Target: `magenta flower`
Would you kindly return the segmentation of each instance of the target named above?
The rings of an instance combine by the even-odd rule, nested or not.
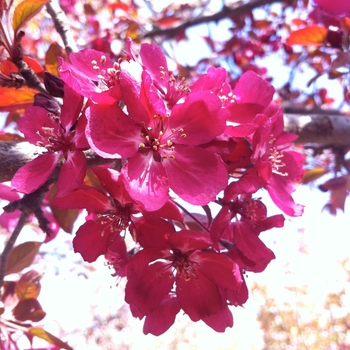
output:
[[[259,234],[264,231],[276,227],[283,227],[284,223],[284,219],[283,215],[278,215],[267,217],[267,210],[265,205],[258,199],[251,198],[251,195],[243,195],[232,196],[231,201],[223,200],[223,207],[219,213],[215,218],[211,226],[211,237],[215,247],[219,252],[223,247],[225,241],[225,248],[229,250],[225,254],[237,263],[242,269],[255,272],[260,272],[264,270],[271,260],[275,258],[274,253],[259,239]]]
[[[166,58],[163,52],[159,46],[154,44],[141,44],[140,55],[143,67],[150,75],[153,81],[153,83],[161,97],[166,103],[167,107],[170,109],[182,99],[184,99],[191,91],[184,80],[184,78],[174,76],[168,69]]]
[[[179,307],[194,321],[202,320],[216,330],[221,331],[233,325],[232,316],[228,309],[226,296],[228,291],[238,294],[243,281],[237,265],[226,256],[213,252],[210,248],[212,244],[208,235],[188,230],[183,230],[175,233],[173,226],[165,221],[153,219],[152,225],[147,225],[144,230],[141,225],[138,231],[139,243],[145,248],[138,252],[129,262],[127,275],[126,296],[125,300],[137,310],[137,314],[142,317],[162,312],[157,310],[163,308],[163,303],[168,301],[175,292]],[[147,329],[154,334],[158,333],[156,327]],[[157,228],[152,231],[148,230],[150,226]],[[177,310],[176,303],[173,310]],[[225,317],[214,317],[220,315]]]
[[[26,193],[30,193],[34,191],[46,182],[58,164],[61,165],[58,183],[58,191],[57,195],[61,195],[75,186],[81,185],[84,179],[86,172],[86,160],[83,151],[89,148],[85,135],[86,118],[81,112],[83,102],[83,98],[74,91],[67,85],[65,85],[63,106],[59,117],[40,107],[28,107],[24,115],[18,122],[19,129],[25,136],[28,142],[43,147],[43,153],[32,161],[26,164],[18,170],[12,180],[12,187],[20,192]]]
[[[163,102],[158,95],[152,92],[153,84],[147,72],[142,72],[142,80],[138,81],[133,68],[139,66],[134,62],[130,62],[121,73],[121,86],[123,94],[123,99],[129,112],[129,116],[124,113],[118,105],[105,106],[99,105],[92,105],[87,111],[88,124],[86,135],[91,146],[101,157],[116,158],[129,158],[127,164],[122,171],[125,177],[125,184],[128,191],[133,198],[143,203],[147,210],[157,210],[165,204],[169,197],[168,192],[170,188],[183,199],[194,205],[204,205],[215,198],[219,191],[223,190],[227,183],[227,171],[221,159],[214,153],[202,148],[201,145],[211,141],[225,129],[227,111],[221,107],[221,102],[215,95],[205,92],[190,94],[183,103],[174,106],[170,115],[167,115]]]
[[[293,216],[300,216],[303,212],[303,206],[295,203],[291,195],[294,192],[296,183],[301,179],[303,172],[302,166],[303,162],[303,158],[301,154],[297,152],[289,150],[291,144],[297,137],[296,135],[284,132],[283,117],[282,109],[272,103],[265,112],[268,117],[264,120],[254,134],[252,141],[253,151],[252,160],[255,167],[259,174],[267,183],[266,188],[275,204],[288,215]]]
[[[69,63],[60,58],[59,74],[63,81],[67,84],[74,90],[83,96],[89,98],[98,103],[112,104],[120,100],[120,89],[118,81],[118,64],[112,62],[112,60],[102,52],[91,49],[85,49],[76,53],[71,53],[69,57],[72,63]]]
[[[85,186],[70,192],[63,196],[54,198],[52,206],[65,209],[81,209],[85,208],[89,213],[87,220],[78,230],[73,241],[74,250],[82,255],[85,261],[91,262],[96,260],[101,255],[107,254],[109,260],[114,267],[116,271],[120,276],[124,276],[123,267],[128,262],[125,243],[120,237],[121,233],[127,230],[132,222],[136,220],[135,214],[143,213],[145,215],[157,215],[175,220],[182,221],[182,216],[175,205],[168,203],[159,210],[151,213],[147,213],[142,204],[137,202],[131,198],[124,185],[123,176],[114,170],[101,167],[93,167],[92,169],[102,184],[104,192],[91,187]],[[121,259],[125,260],[124,265],[120,265],[116,259]]]

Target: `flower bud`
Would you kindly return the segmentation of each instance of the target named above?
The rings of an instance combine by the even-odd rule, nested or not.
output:
[[[63,98],[64,94],[63,88],[64,86],[64,81],[59,77],[48,72],[45,72],[44,82],[46,90],[54,97],[58,97]]]

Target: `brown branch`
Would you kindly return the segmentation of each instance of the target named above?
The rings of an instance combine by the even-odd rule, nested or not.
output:
[[[319,146],[329,145],[333,147],[342,148],[350,147],[350,117],[345,115],[319,114],[314,115],[310,114],[301,115],[297,114],[285,114],[284,117],[285,127],[285,131],[293,133],[299,136],[295,143],[302,144],[313,144]]]
[[[72,52],[77,52],[78,48],[74,39],[71,33],[68,20],[65,14],[59,5],[56,1],[55,1],[46,5],[47,12],[49,13],[54,23],[55,27],[57,31],[61,37],[67,53],[68,55]]]
[[[17,170],[25,164],[34,159],[46,150],[42,147],[36,146],[31,144],[27,142],[0,142],[0,182],[10,181],[13,177]],[[111,163],[113,160],[100,157],[90,150],[84,152],[87,160],[88,167]]]
[[[260,7],[274,3],[279,2],[285,3],[290,5],[297,0],[251,0],[242,4],[241,2],[233,7],[225,7],[220,11],[212,15],[204,16],[195,18],[195,19],[184,22],[178,26],[170,28],[157,28],[145,34],[142,38],[152,38],[156,36],[165,36],[169,38],[174,37],[179,34],[183,32],[190,27],[201,24],[206,23],[213,22],[217,22],[225,18],[236,16],[240,16],[253,10]]]

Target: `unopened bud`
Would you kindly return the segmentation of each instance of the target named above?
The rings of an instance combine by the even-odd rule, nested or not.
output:
[[[44,82],[46,90],[54,97],[58,97],[63,98],[64,94],[64,81],[59,77],[55,75],[48,72],[45,72]]]

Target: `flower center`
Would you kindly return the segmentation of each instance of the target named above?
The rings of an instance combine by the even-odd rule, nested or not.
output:
[[[184,254],[180,251],[175,249],[173,253],[174,253],[173,258],[173,266],[176,271],[176,275],[180,278],[182,278],[186,281],[188,281],[192,278],[196,279],[197,281],[198,277],[196,274],[196,268],[199,264],[195,262],[190,260],[188,255]]]
[[[128,228],[130,221],[130,212],[128,208],[120,208],[120,209],[102,214],[97,214],[99,224],[103,227],[101,231],[101,238],[105,235],[107,229],[109,235],[116,233],[120,234],[119,233],[124,230]],[[110,238],[113,240],[113,237]]]
[[[91,60],[92,67],[96,72],[98,79],[98,87],[103,91],[107,90],[112,87],[118,84],[120,70],[120,66],[119,63],[115,62],[112,67],[105,69],[100,67],[100,65],[104,65],[106,62],[106,56],[102,55],[100,59],[100,63],[95,60]]]
[[[54,152],[61,151],[66,152],[71,149],[73,145],[71,142],[71,132],[66,134],[65,130],[61,124],[58,117],[51,113],[46,114],[58,127],[41,127],[41,131],[37,131],[37,135],[41,137],[42,141],[37,141],[37,145],[41,147],[45,147],[49,152]]]
[[[168,131],[166,126],[167,122],[167,118],[159,115],[155,115],[153,122],[153,127],[145,127],[144,124],[140,135],[144,141],[139,144],[139,152],[144,155],[148,155],[149,152],[152,151],[154,160],[160,162],[164,159],[175,159],[174,153],[175,147],[175,143],[171,140],[179,134],[181,138],[185,138],[186,136],[183,128],[175,129],[174,128]]]
[[[269,161],[271,162],[272,168],[272,172],[278,175],[283,176],[288,176],[288,172],[282,172],[280,169],[285,167],[287,165],[283,162],[283,158],[284,156],[283,151],[279,150],[274,146],[273,145],[277,139],[273,138],[272,138],[269,143],[270,147]]]

